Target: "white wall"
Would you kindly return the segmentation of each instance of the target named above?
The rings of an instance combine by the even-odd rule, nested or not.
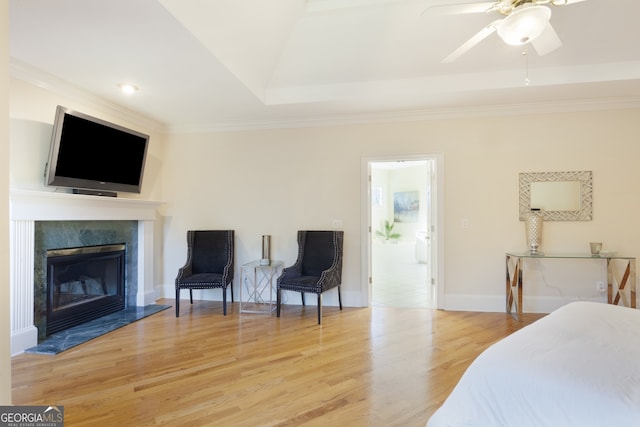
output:
[[[363,279],[360,272],[360,166],[362,157],[393,156],[443,153],[445,165],[445,308],[503,311],[505,287],[504,251],[525,249],[523,223],[518,220],[518,172],[592,170],[594,179],[594,220],[587,222],[558,222],[545,224],[542,248],[548,252],[586,252],[590,241],[604,241],[606,248],[636,256],[640,254],[640,230],[635,225],[635,213],[640,207],[640,194],[636,191],[640,173],[635,166],[640,156],[638,109],[499,118],[447,120],[334,127],[225,133],[172,135],[168,140],[162,197],[167,203],[164,233],[164,279],[168,289],[177,269],[185,259],[185,231],[190,228],[234,228],[237,233],[237,264],[260,257],[260,234],[273,234],[273,256],[291,264],[296,255],[295,230],[302,228],[330,228],[334,219],[341,219],[345,230],[344,292],[347,305],[362,305]],[[559,295],[554,287],[573,281],[571,272],[588,267],[569,264],[556,275],[552,271],[527,288],[528,293],[567,300],[573,294]],[[596,279],[578,279],[586,297],[592,296]],[[468,229],[461,226],[463,218],[468,220]]]
[[[262,234],[272,234],[272,256],[289,264],[296,258],[296,229],[331,229],[334,219],[341,219],[345,233],[345,253],[343,277],[344,304],[356,306],[365,305],[360,263],[361,221],[361,159],[444,153],[445,252],[444,285],[446,308],[504,311],[504,251],[525,249],[523,222],[518,221],[518,172],[592,170],[594,183],[594,221],[545,223],[542,250],[549,252],[587,252],[589,241],[604,241],[605,249],[640,256],[640,231],[634,222],[640,206],[640,195],[637,190],[640,174],[636,164],[640,156],[638,109],[630,110],[374,124],[351,126],[158,136],[162,147],[155,147],[156,164],[151,184],[145,179],[145,197],[167,202],[161,211],[162,267],[158,277],[158,294],[173,298],[175,274],[186,258],[186,230],[198,228],[236,229],[236,277],[240,265],[260,257],[260,239]],[[11,119],[52,122],[55,105],[73,101],[13,79],[11,83]],[[571,293],[558,296],[557,285],[564,291],[573,280],[583,287],[588,298],[595,288],[595,278],[573,278],[572,272],[586,268],[579,264],[570,268],[539,267],[526,290],[537,298],[571,299]],[[11,175],[25,174],[41,180],[42,164],[23,151],[35,141],[16,140],[12,132]],[[221,299],[220,290],[206,291],[203,298]],[[338,304],[333,291],[324,298],[327,305]],[[468,219],[469,228],[461,227],[462,219]]]
[[[10,332],[9,257],[9,234],[8,230],[9,216],[9,149],[9,100],[8,27],[8,2],[1,2],[0,7],[0,34],[0,160],[1,164],[0,187],[0,223],[8,225],[0,228],[0,244],[4,255],[0,259],[0,269],[2,273],[0,277],[0,321],[0,365],[0,405],[11,405],[11,375],[10,342]]]

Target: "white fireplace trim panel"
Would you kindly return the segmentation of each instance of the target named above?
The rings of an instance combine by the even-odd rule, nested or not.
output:
[[[38,332],[34,324],[34,257],[35,221],[131,220],[138,220],[138,291],[136,297],[136,305],[143,306],[156,302],[153,279],[154,222],[157,216],[157,208],[163,203],[152,201],[133,199],[80,195],[65,193],[10,190],[10,297],[11,349],[12,356],[21,353],[26,349],[37,345]]]

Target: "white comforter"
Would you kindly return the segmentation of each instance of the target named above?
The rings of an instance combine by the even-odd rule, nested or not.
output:
[[[640,426],[640,310],[599,303],[575,302],[561,308],[493,345],[486,350],[472,363],[446,401],[429,420],[427,427],[462,426],[545,426],[570,427]]]

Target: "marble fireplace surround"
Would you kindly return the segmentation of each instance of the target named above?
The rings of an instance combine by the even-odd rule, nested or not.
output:
[[[38,344],[38,330],[34,323],[34,261],[35,221],[104,221],[133,220],[138,221],[137,233],[138,241],[137,293],[135,297],[136,306],[143,306],[155,303],[155,295],[153,279],[154,241],[154,222],[157,217],[157,209],[162,202],[134,199],[79,195],[66,193],[14,190],[10,190],[10,289],[11,349],[12,356]]]

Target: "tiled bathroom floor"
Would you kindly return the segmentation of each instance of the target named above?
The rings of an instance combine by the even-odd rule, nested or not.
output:
[[[400,307],[414,307],[431,308],[433,304],[432,289],[429,276],[429,268],[427,264],[417,262],[415,251],[415,245],[410,243],[384,244],[375,241],[372,250],[372,271],[373,275],[372,292],[372,305],[377,306]]]

